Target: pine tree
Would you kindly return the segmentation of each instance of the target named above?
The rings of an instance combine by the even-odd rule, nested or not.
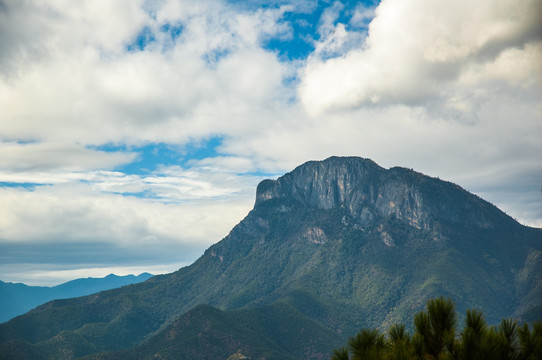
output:
[[[395,324],[391,326],[385,335],[376,329],[363,329],[357,334],[349,339],[347,347],[334,350],[330,360],[542,360],[542,322],[538,321],[531,325],[523,324],[519,327],[517,321],[512,319],[503,319],[498,326],[488,326],[482,312],[477,310],[466,310],[465,323],[458,337],[456,333],[457,317],[452,299],[441,298],[429,300],[426,304],[426,310],[418,313],[414,317],[415,332],[411,335],[406,329],[405,324]]]

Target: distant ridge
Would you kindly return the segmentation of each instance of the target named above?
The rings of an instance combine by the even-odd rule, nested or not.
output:
[[[147,273],[143,273],[137,276],[133,275],[119,276],[114,274],[110,274],[103,278],[92,278],[92,277],[77,279],[52,287],[30,286],[20,283],[13,283],[0,281],[0,323],[7,321],[32,309],[39,305],[55,299],[64,299],[82,296],[116,288],[127,285],[141,282],[146,280],[154,275]]]
[[[119,350],[137,359],[197,359],[214,358],[198,355],[197,348],[212,348],[220,338],[231,355],[236,353],[235,344],[244,356],[254,359],[327,359],[332,347],[317,348],[305,342],[283,341],[283,335],[303,322],[304,338],[326,337],[322,344],[334,344],[337,336],[343,341],[364,327],[386,328],[391,323],[404,322],[407,326],[415,313],[422,310],[427,299],[441,296],[453,298],[459,315],[472,307],[483,312],[491,325],[505,318],[542,319],[542,229],[523,226],[491,204],[452,183],[399,167],[385,169],[370,160],[356,157],[333,157],[322,161],[309,161],[275,180],[265,180],[258,184],[254,209],[223,239],[210,247],[195,263],[171,274],[156,276],[145,282],[81,298],[49,302],[0,326],[0,351],[14,357],[23,354],[44,354],[56,358],[113,359]],[[271,343],[263,344],[257,335],[262,325],[253,315],[259,311],[265,314]],[[201,327],[201,336],[188,338],[187,321],[196,318]],[[273,327],[278,318],[283,319],[278,329]]]

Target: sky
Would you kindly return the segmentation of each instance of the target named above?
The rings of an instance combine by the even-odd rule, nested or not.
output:
[[[340,155],[367,157],[386,168],[401,166],[453,182],[491,202],[523,224],[542,228],[542,0],[387,0],[379,1],[203,0],[0,0],[0,280],[35,285],[55,285],[78,277],[172,272],[195,261],[208,247],[222,239],[253,208],[257,183],[266,178],[276,178],[305,162]]]

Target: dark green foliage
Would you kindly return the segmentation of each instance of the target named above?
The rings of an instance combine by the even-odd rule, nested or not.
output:
[[[414,318],[414,323],[416,331],[420,335],[423,340],[423,351],[437,360],[439,353],[446,352],[453,353],[455,333],[456,329],[457,317],[455,311],[454,305],[451,299],[437,298],[439,299],[430,299],[426,304],[427,310],[416,314]]]
[[[381,360],[385,349],[385,342],[384,335],[375,329],[370,330],[368,329],[364,329],[349,340],[348,343],[352,356],[352,360]]]
[[[341,348],[332,350],[334,351],[331,357],[331,360],[349,360],[349,353],[348,348],[344,347]]]
[[[483,348],[483,337],[486,332],[486,325],[482,314],[475,310],[468,310],[466,314],[466,323],[461,336],[461,354],[463,359],[470,360],[479,359],[481,356]]]
[[[224,311],[205,305],[199,305],[182,316],[156,336],[134,349],[87,357],[90,359],[168,359],[225,359],[238,352],[252,359],[284,360],[324,358],[334,346],[340,343],[340,338],[329,330],[316,323],[285,303],[278,303],[256,309]]]
[[[405,324],[393,324],[388,331],[387,347],[386,352],[386,359],[391,360],[405,360],[412,359],[415,354],[415,350],[412,338],[406,330]]]
[[[497,335],[500,339],[501,346],[497,349],[499,353],[499,358],[505,360],[512,360],[516,358],[515,354],[517,350],[517,321],[510,319],[503,319],[500,324],[498,328]]]
[[[410,335],[403,324],[391,324],[386,337],[376,329],[363,329],[348,341],[348,346],[334,350],[331,360],[358,360],[362,359],[409,360],[436,360],[440,359],[457,360],[538,360],[542,359],[542,322],[534,322],[531,327],[525,323],[518,328],[516,321],[508,319],[502,320],[499,326],[488,326],[482,312],[475,310],[467,310],[463,329],[458,336],[456,329],[456,316],[453,302],[449,299],[440,298],[429,300],[426,305],[426,311],[419,312],[414,316],[415,330],[414,335]]]
[[[25,341],[21,340],[14,340],[0,344],[0,360],[26,360],[30,359],[35,360],[43,360],[47,359],[46,355],[41,351],[31,344]]]
[[[526,324],[518,328],[519,346],[521,353],[520,359],[529,360],[537,360],[542,359],[542,322],[535,322],[531,328]]]

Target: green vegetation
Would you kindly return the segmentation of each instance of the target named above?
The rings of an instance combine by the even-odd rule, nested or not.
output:
[[[240,354],[252,359],[283,360],[293,360],[307,358],[323,358],[329,354],[329,349],[339,345],[341,341],[339,336],[308,318],[286,303],[280,302],[271,305],[253,309],[223,311],[207,305],[199,305],[182,316],[166,328],[159,334],[133,349],[87,356],[84,360],[139,359],[143,360],[164,359],[190,360],[195,359],[241,359]]]
[[[407,332],[404,324],[393,324],[385,334],[376,329],[363,329],[357,334],[349,339],[347,347],[335,349],[330,360],[538,360],[542,359],[542,322],[536,321],[530,326],[526,323],[520,326],[516,320],[503,319],[498,326],[488,326],[482,312],[475,310],[467,310],[464,326],[460,333],[457,332],[457,316],[452,300],[440,297],[427,302],[425,311],[421,311],[414,316],[414,335]]]

